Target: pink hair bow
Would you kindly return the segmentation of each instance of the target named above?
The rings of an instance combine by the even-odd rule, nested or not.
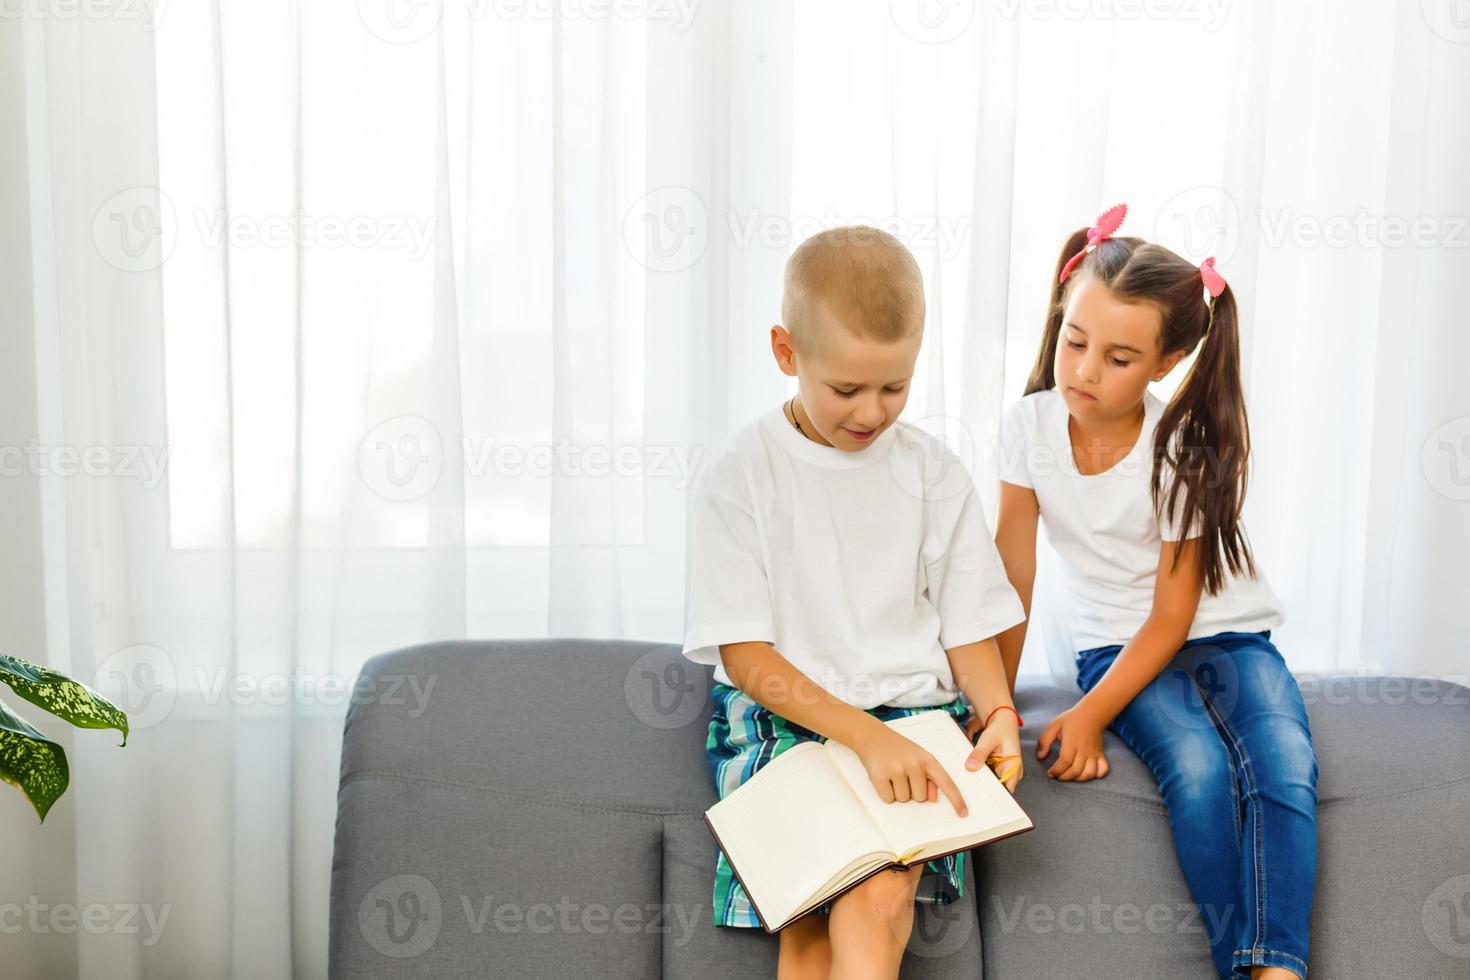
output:
[[[1215,269],[1215,257],[1211,256],[1205,259],[1199,267],[1203,283],[1211,298],[1217,298],[1226,288],[1226,282]]]
[[[1065,282],[1070,273],[1086,254],[1094,249],[1103,241],[1111,237],[1117,230],[1126,216],[1127,210],[1126,204],[1119,204],[1101,213],[1093,227],[1089,228],[1086,245],[1067,261],[1060,274],[1059,283]]]

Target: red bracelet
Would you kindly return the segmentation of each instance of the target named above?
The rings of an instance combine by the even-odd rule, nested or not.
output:
[[[1010,705],[1000,705],[993,709],[987,716],[985,720],[982,724],[982,729],[989,727],[990,719],[998,712],[1004,710],[1009,710],[1016,716],[1018,727],[1023,727],[1024,723],[1021,717],[1015,708]]]

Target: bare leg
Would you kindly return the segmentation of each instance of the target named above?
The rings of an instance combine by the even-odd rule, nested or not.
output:
[[[1300,980],[1299,976],[1294,971],[1282,967],[1264,966],[1252,968],[1251,974],[1252,980]]]
[[[872,876],[836,900],[831,911],[829,926],[832,950],[832,977],[844,980],[897,980],[900,964],[913,927],[915,896],[924,865],[918,865],[907,870],[888,869]]]
[[[779,931],[779,955],[776,980],[827,980],[831,968],[832,952],[828,931],[828,915],[810,913]]]

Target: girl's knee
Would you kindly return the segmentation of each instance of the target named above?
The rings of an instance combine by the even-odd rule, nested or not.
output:
[[[1192,803],[1209,805],[1233,799],[1235,772],[1230,755],[1224,744],[1213,731],[1207,736],[1202,734],[1177,740],[1169,745],[1155,767],[1161,790],[1171,808]]]
[[[1251,744],[1251,768],[1256,778],[1257,788],[1261,793],[1275,797],[1285,797],[1295,793],[1315,797],[1318,773],[1318,764],[1313,744],[1308,732],[1298,725],[1283,722],[1272,726]]]

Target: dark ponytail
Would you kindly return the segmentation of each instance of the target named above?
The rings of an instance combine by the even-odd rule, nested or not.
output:
[[[1256,568],[1240,517],[1248,478],[1249,431],[1239,365],[1238,311],[1229,286],[1208,304],[1199,268],[1168,249],[1129,236],[1105,239],[1077,265],[1065,284],[1058,281],[1064,264],[1087,244],[1087,228],[1071,234],[1057,263],[1041,346],[1024,393],[1055,388],[1054,366],[1068,288],[1087,275],[1102,281],[1119,301],[1152,305],[1161,313],[1161,354],[1189,353],[1199,346],[1199,354],[1184,381],[1166,407],[1155,429],[1150,494],[1159,521],[1200,534],[1200,565],[1205,592],[1214,595],[1224,586],[1226,574],[1255,576]],[[1173,471],[1174,479],[1166,479],[1165,467]]]
[[[1228,286],[1214,301],[1198,356],[1187,377],[1165,408],[1156,430],[1150,490],[1157,511],[1180,515],[1180,526],[1187,528],[1198,518],[1201,530],[1200,559],[1206,592],[1214,595],[1223,586],[1226,566],[1232,575],[1255,574],[1255,563],[1240,519],[1248,480],[1250,438],[1239,365],[1238,315],[1233,294]],[[1175,476],[1163,500],[1163,466],[1173,467]]]

